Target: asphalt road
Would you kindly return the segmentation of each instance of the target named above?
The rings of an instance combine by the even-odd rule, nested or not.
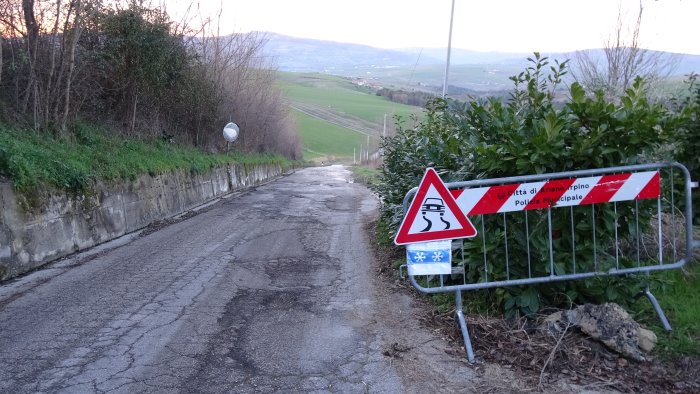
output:
[[[417,309],[410,296],[398,293],[377,278],[375,262],[363,226],[376,215],[378,202],[365,187],[352,183],[350,172],[339,166],[306,169],[213,205],[198,214],[124,244],[90,255],[79,255],[19,279],[0,285],[0,393],[58,392],[179,393],[314,392],[382,393],[471,391],[476,381],[461,355],[449,355],[449,345],[416,322]]]

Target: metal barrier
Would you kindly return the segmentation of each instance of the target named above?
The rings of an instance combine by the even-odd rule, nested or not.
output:
[[[612,275],[647,274],[656,271],[680,268],[692,259],[694,247],[700,247],[700,241],[693,239],[691,189],[697,186],[684,166],[677,163],[660,163],[524,176],[457,182],[445,184],[463,208],[458,196],[469,193],[483,195],[488,187],[499,193],[509,191],[504,200],[526,187],[534,185],[546,196],[547,186],[553,191],[560,189],[553,199],[538,203],[527,199],[517,200],[510,198],[508,203],[489,208],[469,206],[466,211],[479,233],[471,240],[452,240],[452,275],[409,275],[414,288],[425,293],[455,292],[456,314],[462,333],[469,361],[474,362],[474,354],[462,308],[462,291],[573,280]],[[642,192],[635,197],[625,199],[619,184],[610,190],[598,189],[609,196],[606,203],[579,197],[572,190],[578,187],[578,179],[613,179],[631,177],[637,175],[656,182],[657,195]],[[671,325],[648,286],[643,293],[651,302],[665,329],[671,331]],[[407,192],[403,206],[405,215],[417,188]]]

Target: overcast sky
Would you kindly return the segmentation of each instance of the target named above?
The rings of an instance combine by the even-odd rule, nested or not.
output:
[[[451,0],[200,0],[199,8],[206,14],[215,13],[217,9],[222,8],[222,34],[252,31],[269,31],[297,37],[320,39],[363,44],[382,48],[423,47],[447,47]],[[637,15],[640,0],[456,0],[452,44],[454,48],[504,52],[563,51],[602,47],[616,25],[619,5],[630,29]],[[700,0],[643,0],[644,9],[641,32],[642,47],[681,53],[700,54]],[[162,0],[175,17],[189,0]]]

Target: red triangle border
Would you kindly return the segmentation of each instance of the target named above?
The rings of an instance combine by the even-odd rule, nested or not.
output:
[[[459,207],[452,194],[442,181],[434,168],[428,167],[426,171],[416,193],[395,237],[394,242],[396,245],[452,239],[467,238],[471,238],[477,235],[476,229]],[[410,229],[428,192],[431,185],[434,187],[454,216],[462,227],[459,229],[436,231],[414,234],[409,234]]]

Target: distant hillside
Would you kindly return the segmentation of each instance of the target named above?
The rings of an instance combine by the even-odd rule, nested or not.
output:
[[[481,64],[500,64],[519,65],[523,64],[526,58],[532,55],[531,53],[515,53],[491,51],[485,52],[456,48],[452,48],[451,55],[451,64],[468,64],[472,65]],[[400,51],[415,52],[422,51],[423,56],[440,59],[440,62],[444,64],[446,57],[446,48],[405,48]]]
[[[657,51],[649,51],[649,56],[655,56],[660,55],[669,58],[676,63],[671,73],[672,76],[682,76],[690,74],[691,72],[700,73],[700,55],[682,54]],[[591,49],[587,51],[589,56],[599,62],[603,62],[605,58],[605,54],[603,49]],[[575,53],[568,52],[570,53],[554,53],[547,55],[553,58],[563,60],[575,56]]]
[[[370,46],[319,40],[297,38],[266,32],[268,40],[263,52],[267,56],[273,58],[281,71],[302,72],[321,72],[330,73],[334,71],[343,72],[350,72],[359,68],[411,67],[416,61],[416,57],[408,50],[391,50],[375,48]],[[437,64],[439,60],[431,59],[427,61]]]
[[[268,41],[264,49],[264,55],[273,58],[280,71],[305,72],[316,72],[351,77],[359,77],[391,85],[429,91],[435,91],[442,85],[446,48],[422,48],[382,49],[369,46],[328,41],[297,38],[267,32]],[[451,56],[451,70],[449,82],[456,87],[477,92],[488,92],[501,91],[513,85],[507,78],[523,70],[531,53],[482,52],[453,48]],[[700,55],[668,54],[677,58],[678,62],[673,74],[680,77],[693,72],[700,72]],[[573,53],[552,53],[543,55],[562,61],[572,57]],[[603,57],[602,49],[594,49],[590,51],[593,57]]]

